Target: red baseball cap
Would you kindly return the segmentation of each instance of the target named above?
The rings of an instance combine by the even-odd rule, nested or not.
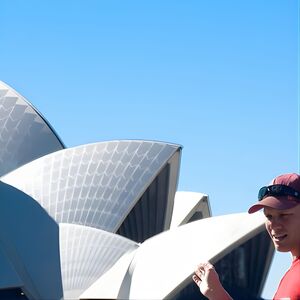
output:
[[[263,197],[262,200],[256,203],[249,208],[248,213],[253,213],[265,207],[270,207],[276,209],[282,210],[287,209],[294,207],[300,203],[300,175],[295,173],[291,173],[280,175],[273,180],[267,187],[263,187],[260,191],[263,189],[266,191],[270,190],[267,188],[275,185],[286,186],[292,189],[292,192],[288,191],[284,193],[279,192],[277,196],[276,192],[266,192],[266,196]]]

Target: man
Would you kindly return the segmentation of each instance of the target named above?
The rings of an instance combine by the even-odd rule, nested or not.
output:
[[[292,264],[290,268],[285,274],[281,280],[273,299],[289,299],[293,300],[300,299],[300,175],[293,173],[291,174],[284,174],[279,176],[272,180],[271,184],[260,189],[258,195],[258,202],[251,206],[248,212],[253,214],[262,208],[266,217],[265,225],[276,250],[283,252],[290,252],[292,256]],[[232,299],[220,283],[219,277],[213,266],[209,263],[201,263],[196,270],[193,279],[199,287],[202,294],[211,300],[223,300]]]

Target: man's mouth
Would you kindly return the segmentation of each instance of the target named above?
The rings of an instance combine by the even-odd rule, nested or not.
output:
[[[283,234],[279,235],[280,234],[276,235],[272,235],[274,241],[279,242],[283,240],[287,237],[287,234]]]

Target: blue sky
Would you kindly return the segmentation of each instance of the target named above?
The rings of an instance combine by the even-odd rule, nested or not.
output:
[[[210,0],[153,0],[149,1],[115,0],[70,0],[66,1],[2,0],[0,4],[0,52],[1,58],[0,79],[14,88],[34,105],[52,125],[66,145],[70,147],[93,142],[118,139],[140,139],[157,140],[181,144],[183,148],[178,190],[201,192],[209,194],[213,215],[244,212],[256,199],[258,189],[277,175],[287,172],[299,172],[299,79],[298,75],[299,27],[299,3],[295,0],[244,0]],[[263,296],[267,298],[272,297],[280,277],[290,262],[289,254],[277,254]]]

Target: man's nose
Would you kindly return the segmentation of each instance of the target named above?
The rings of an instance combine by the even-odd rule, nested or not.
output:
[[[280,228],[282,227],[282,223],[279,218],[274,218],[270,221],[270,225],[272,229]]]

